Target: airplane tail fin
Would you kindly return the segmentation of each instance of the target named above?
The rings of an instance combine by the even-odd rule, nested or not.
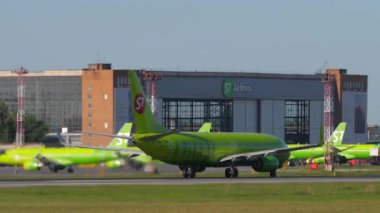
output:
[[[128,140],[126,139],[114,137],[110,144],[106,147],[111,148],[115,148],[124,149],[128,148]],[[132,127],[132,123],[125,123],[122,127],[117,134],[117,136],[125,136],[127,137],[131,135]]]
[[[330,136],[329,141],[331,143],[334,145],[341,145],[343,141],[343,138],[345,131],[347,123],[345,122],[341,122],[336,128],[332,135]]]
[[[210,132],[211,131],[212,123],[211,122],[208,122],[204,123],[198,131],[199,132]]]
[[[136,133],[140,134],[143,133],[159,133],[170,132],[164,126],[156,121],[150,107],[149,103],[148,103],[140,82],[135,71],[131,70],[128,73],[129,81],[130,79],[132,98],[132,109],[134,121],[135,121]]]

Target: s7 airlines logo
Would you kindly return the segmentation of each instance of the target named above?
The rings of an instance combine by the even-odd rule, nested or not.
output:
[[[231,97],[233,94],[233,82],[230,80],[225,79],[223,82],[222,87],[223,95],[226,97]]]
[[[253,92],[253,89],[251,85],[243,82],[235,81],[227,79],[225,79],[222,84],[222,90],[224,97],[228,97],[226,98],[233,96],[235,92],[238,93],[249,93]]]
[[[141,114],[144,113],[145,107],[145,101],[142,94],[140,93],[138,93],[135,98],[134,103],[134,107],[137,113]]]
[[[344,131],[334,131],[332,137],[332,143],[335,144],[339,141],[341,141],[343,139]]]
[[[128,140],[126,139],[118,138],[114,138],[118,141],[114,144],[117,146],[121,146],[128,143]],[[130,134],[128,133],[118,133],[117,136],[126,137],[130,136]]]

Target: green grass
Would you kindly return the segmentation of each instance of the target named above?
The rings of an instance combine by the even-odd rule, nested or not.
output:
[[[253,212],[377,212],[380,207],[380,183],[332,183],[330,184],[227,184],[168,186],[135,186],[131,185],[113,186],[73,186],[6,188],[0,188],[0,212],[209,212],[240,212],[244,211]]]

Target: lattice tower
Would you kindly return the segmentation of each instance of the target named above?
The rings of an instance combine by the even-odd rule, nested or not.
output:
[[[15,72],[18,76],[17,83],[18,83],[17,90],[17,108],[16,129],[16,136],[15,147],[19,147],[23,146],[25,139],[25,129],[24,125],[25,107],[25,76],[28,72],[22,66],[20,69],[16,69]]]

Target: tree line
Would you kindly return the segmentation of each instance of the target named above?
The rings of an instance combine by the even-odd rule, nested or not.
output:
[[[4,101],[0,101],[0,143],[11,143],[15,142],[16,134],[16,129],[17,121],[16,123],[17,113],[15,112],[9,112],[7,106]],[[47,124],[43,121],[37,119],[35,115],[26,114],[24,118],[25,120],[24,124],[25,130],[25,142],[38,142],[42,139],[45,134],[49,132],[49,128]]]

